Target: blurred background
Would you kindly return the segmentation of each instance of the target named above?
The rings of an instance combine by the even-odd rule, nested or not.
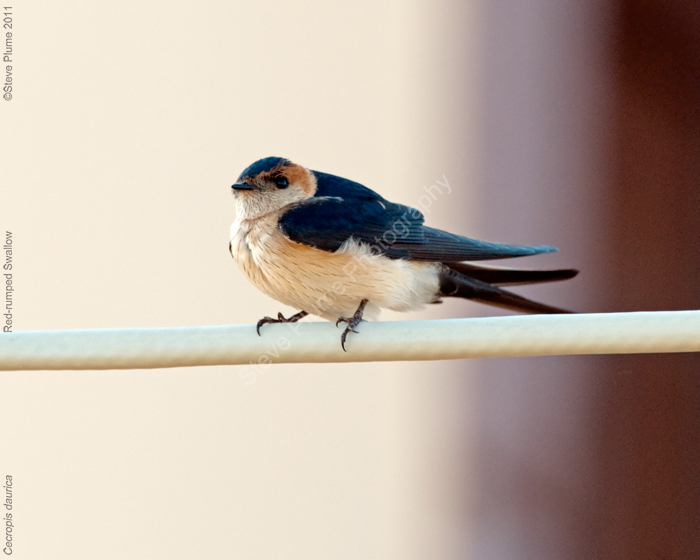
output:
[[[235,216],[229,187],[244,167],[271,154],[358,181],[398,202],[415,206],[430,185],[446,179],[452,188],[426,210],[427,224],[495,242],[558,245],[560,252],[511,263],[529,267],[576,267],[583,272],[573,281],[518,290],[545,302],[586,312],[697,309],[700,301],[700,38],[700,5],[690,0],[617,1],[491,0],[326,3],[318,1],[96,3],[72,0],[59,4],[37,2],[13,8],[13,99],[0,107],[2,145],[0,231],[11,231],[14,240],[15,330],[173,326],[248,323],[286,309],[249,286],[227,253],[228,229]],[[14,476],[14,554],[20,558],[374,558],[515,559],[700,557],[700,359],[696,354],[505,359],[387,364],[273,365],[249,378],[241,367],[99,372],[2,372],[0,420],[4,433],[0,474]],[[385,319],[425,319],[502,313],[470,302],[449,301],[421,312],[383,315]]]

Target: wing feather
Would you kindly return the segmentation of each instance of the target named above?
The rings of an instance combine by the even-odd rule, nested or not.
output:
[[[377,193],[358,183],[324,173],[315,172],[319,185],[316,195],[296,205],[281,216],[279,226],[287,237],[296,242],[331,252],[336,251],[351,238],[371,246],[374,251],[390,258],[418,261],[449,262],[471,261],[517,257],[556,251],[556,247],[507,245],[480,241],[424,226],[424,216],[419,210],[387,201]]]

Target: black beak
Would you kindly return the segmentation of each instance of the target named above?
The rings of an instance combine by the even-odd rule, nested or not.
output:
[[[237,190],[254,190],[256,187],[245,182],[239,182],[232,185],[232,189]]]

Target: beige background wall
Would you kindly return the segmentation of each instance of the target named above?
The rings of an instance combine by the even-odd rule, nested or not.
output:
[[[478,209],[469,203],[476,174],[470,129],[475,117],[475,62],[465,54],[477,49],[479,15],[469,3],[399,2],[94,2],[71,0],[62,3],[34,2],[14,6],[14,99],[0,104],[2,150],[0,229],[12,231],[15,245],[15,330],[170,326],[248,323],[285,309],[247,284],[227,252],[228,228],[234,217],[229,186],[243,168],[260,157],[282,155],[307,166],[356,179],[402,203],[415,204],[424,187],[445,175],[456,190],[431,208],[428,222],[474,235]],[[251,385],[244,384],[236,367],[198,368],[157,371],[2,373],[0,474],[14,476],[14,558],[391,558],[458,557],[471,538],[463,526],[470,474],[456,458],[464,457],[469,441],[468,377],[464,364],[423,364],[272,366]],[[474,313],[475,305],[457,302],[409,316],[414,319]]]

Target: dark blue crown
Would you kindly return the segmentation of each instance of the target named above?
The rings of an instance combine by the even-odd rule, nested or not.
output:
[[[288,164],[292,163],[288,159],[279,157],[266,157],[255,162],[248,167],[241,173],[240,177],[253,177],[258,175],[261,173],[270,171],[281,164]]]

